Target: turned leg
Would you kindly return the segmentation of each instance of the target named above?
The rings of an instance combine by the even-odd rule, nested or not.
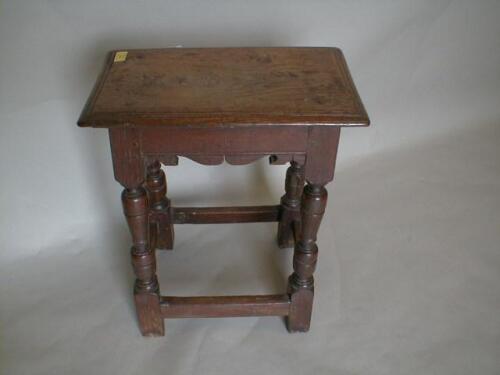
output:
[[[149,211],[147,195],[144,187],[139,187],[124,190],[122,196],[123,209],[127,220],[132,237],[133,245],[131,251],[132,263],[136,278],[134,290],[135,303],[141,332],[144,336],[160,336],[164,335],[164,322],[160,312],[160,302],[159,287],[156,275],[156,269],[155,254],[149,247]]]
[[[166,196],[167,189],[166,178],[159,161],[155,161],[148,167],[146,185],[150,205],[151,215],[151,224],[154,228],[156,232],[156,247],[159,249],[173,249],[174,236],[174,232],[170,217],[170,202]]]
[[[294,232],[294,225],[297,229],[297,225],[300,221],[300,205],[304,184],[304,166],[295,162],[291,162],[291,166],[287,169],[285,187],[285,194],[281,199],[281,214],[280,221],[278,225],[278,244],[280,248],[293,247],[295,243]]]
[[[316,237],[325,208],[327,199],[327,192],[323,185],[309,184],[304,189],[301,206],[301,234],[299,240],[295,245],[293,261],[293,267],[294,271],[288,281],[288,293],[290,294],[291,304],[287,323],[289,332],[294,332],[299,331],[304,332],[309,330],[311,317],[314,291],[314,283],[313,274],[317,260],[318,248],[316,244]]]

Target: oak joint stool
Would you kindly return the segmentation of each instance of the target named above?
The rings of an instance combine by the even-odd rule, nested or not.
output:
[[[250,316],[286,316],[288,331],[307,331],[310,326],[314,289],[313,275],[318,255],[316,237],[327,201],[325,185],[333,179],[338,144],[341,127],[368,126],[369,120],[354,86],[341,50],[335,48],[222,48],[186,49],[180,48],[115,51],[111,53],[78,122],[79,126],[109,129],[115,179],[124,187],[122,198],[124,212],[132,237],[131,257],[136,278],[134,293],[140,331],[146,336],[164,336],[164,318]],[[239,223],[246,222],[278,222],[278,245],[283,248],[294,247],[293,272],[289,279],[286,293],[279,295],[191,297],[161,297],[156,274],[155,249],[174,249],[174,224]],[[285,192],[279,205],[250,207],[173,207],[166,195],[167,188],[165,175],[161,167],[177,165],[179,155],[206,165],[216,165],[225,161],[234,165],[246,164],[268,155],[272,164],[291,163],[286,173]]]

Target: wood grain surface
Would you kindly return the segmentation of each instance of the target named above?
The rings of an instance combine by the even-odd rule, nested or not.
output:
[[[230,126],[250,124],[320,124],[340,126],[367,126],[369,120],[352,81],[342,53],[338,48],[282,47],[278,48],[216,48],[188,49],[180,48],[137,50],[128,50],[125,61],[115,61],[118,51],[111,52],[103,72],[78,122],[79,126],[108,127],[127,125],[207,125]]]

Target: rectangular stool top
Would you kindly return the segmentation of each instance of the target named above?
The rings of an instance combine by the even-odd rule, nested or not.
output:
[[[105,67],[78,121],[79,126],[103,127],[128,126],[170,126],[174,125],[219,126],[272,125],[295,125],[368,126],[369,120],[352,80],[341,50],[336,48],[280,47],[276,48],[179,48],[112,51],[109,56]]]

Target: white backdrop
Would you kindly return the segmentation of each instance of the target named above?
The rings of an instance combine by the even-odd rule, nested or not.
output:
[[[171,373],[221,373],[225,359],[229,374],[238,368],[227,356],[237,359],[246,373],[264,371],[323,374],[340,373],[499,373],[499,244],[500,52],[500,1],[219,1],[5,0],[0,3],[0,365],[9,373],[139,373],[170,368]],[[120,206],[120,186],[113,180],[107,131],[77,128],[76,121],[109,49],[180,46],[188,47],[229,46],[337,46],[343,50],[373,126],[348,130],[342,132],[336,181],[330,187],[330,203],[320,236],[319,288],[312,332],[307,335],[287,335],[279,321],[254,318],[168,322],[167,337],[146,342],[138,336],[129,300],[128,238]],[[163,286],[175,285],[177,294],[240,292],[225,287],[241,277],[259,292],[269,289],[272,271],[263,265],[272,245],[275,227],[258,225],[178,228],[176,252],[159,255]],[[269,167],[264,160],[245,167],[202,167],[183,159],[178,167],[168,168],[169,196],[178,205],[273,204],[282,194],[285,167]],[[415,288],[421,291],[429,309],[414,317]],[[278,255],[275,263],[288,272],[289,255]],[[264,248],[255,254],[235,252],[234,247]],[[448,281],[441,275],[451,267],[455,270]],[[263,267],[265,275],[250,272],[251,267]],[[352,289],[348,287],[372,285],[374,290]],[[265,342],[279,345],[260,352]],[[389,321],[384,320],[392,311],[401,311]],[[83,301],[73,295],[93,293]],[[114,317],[123,308],[123,320]],[[382,320],[370,320],[371,311]],[[204,275],[196,274],[208,264]],[[180,282],[187,271],[191,276]],[[473,306],[459,304],[470,300]]]

